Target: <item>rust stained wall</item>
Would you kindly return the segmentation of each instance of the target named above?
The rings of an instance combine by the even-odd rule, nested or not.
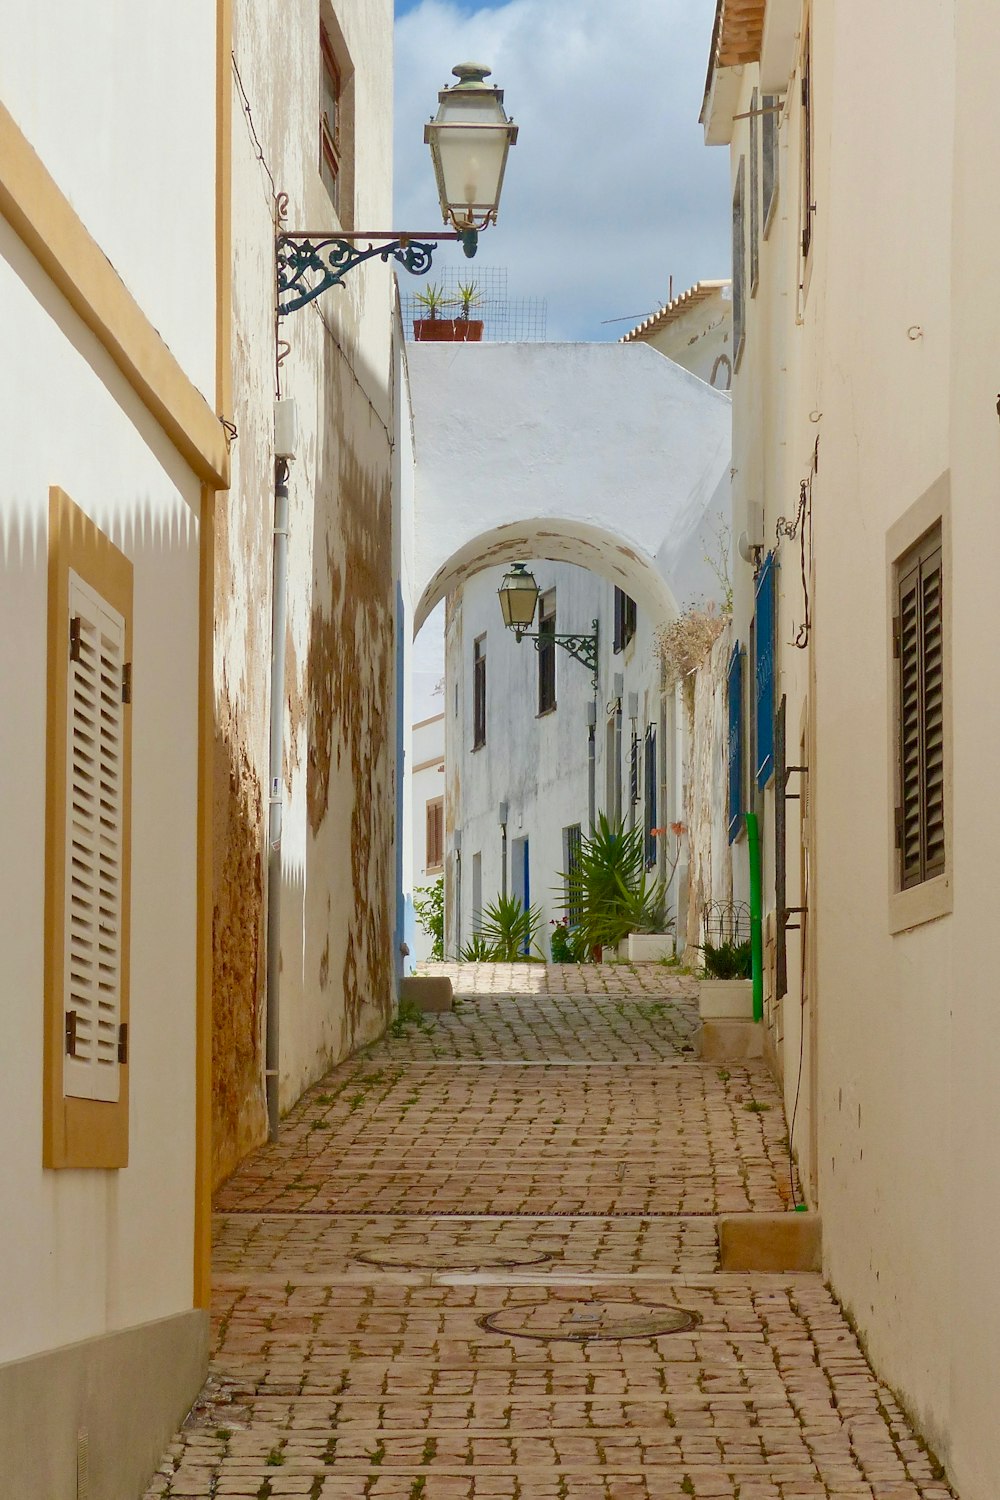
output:
[[[308,825],[320,863],[349,865],[349,887],[332,906],[324,942],[317,979],[320,984],[337,954],[343,1017],[338,1051],[341,1055],[384,1023],[392,1004],[394,915],[395,585],[392,562],[392,508],[389,440],[360,393],[344,390],[340,357],[330,350],[330,379],[342,385],[332,405],[336,414],[325,448],[329,456],[317,488],[317,569],[307,654],[308,754],[306,800]]]
[[[214,784],[213,1029],[213,1181],[217,1186],[266,1134],[267,1125],[262,1073],[264,939],[263,813],[259,782],[245,752],[239,751],[228,734],[216,728]]]

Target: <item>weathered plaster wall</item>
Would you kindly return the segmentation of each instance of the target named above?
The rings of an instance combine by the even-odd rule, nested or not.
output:
[[[419,343],[408,348],[416,431],[418,525],[415,546],[418,627],[438,600],[484,565],[539,557],[592,569],[626,589],[651,618],[666,619],[690,597],[712,593],[716,583],[704,557],[711,549],[711,524],[728,505],[730,411],[728,398],[643,344],[443,344]]]
[[[449,803],[448,952],[470,940],[474,917],[473,860],[479,855],[483,904],[491,902],[502,891],[503,873],[499,803],[508,802],[508,893],[518,894],[515,842],[529,840],[530,903],[541,908],[540,946],[547,957],[551,923],[564,915],[564,829],[575,824],[588,828],[588,703],[594,700],[591,673],[560,648],[556,655],[556,709],[538,714],[538,656],[531,640],[520,643],[503,626],[496,592],[504,572],[488,568],[474,574],[450,600],[446,650],[445,715]],[[600,654],[596,733],[596,808],[613,819],[615,676],[622,676],[622,742],[619,769],[622,815],[643,825],[645,795],[643,749],[648,725],[657,732],[657,827],[682,818],[669,793],[676,781],[673,763],[674,741],[663,731],[659,660],[653,643],[657,622],[640,611],[635,636],[622,652],[614,653],[614,586],[594,573],[566,563],[528,562],[543,594],[555,589],[557,633],[591,632],[594,617],[599,620]],[[483,747],[473,750],[473,643],[484,636],[487,662],[487,734]],[[631,694],[638,696],[634,729],[639,741],[639,801],[630,808]],[[461,893],[454,877],[454,829],[461,828]],[[676,911],[676,886],[667,898]]]
[[[907,1402],[964,1500],[992,1500],[1000,1467],[1000,1305],[995,1294],[996,1245],[1000,1236],[1000,1106],[996,1087],[1000,1054],[989,903],[1000,831],[993,788],[998,711],[992,689],[998,552],[996,366],[1000,321],[990,253],[1000,219],[997,176],[984,168],[1000,148],[995,82],[1000,59],[1000,16],[993,5],[894,1],[878,7],[812,6],[815,236],[807,265],[800,257],[802,120],[799,65],[791,74],[783,119],[778,211],[762,253],[760,289],[748,307],[747,346],[733,392],[737,502],[764,497],[769,539],[778,515],[794,516],[801,480],[812,476],[812,639],[809,653],[789,648],[802,614],[799,544],[782,543],[781,682],[789,701],[789,759],[798,758],[802,729],[809,768],[801,828],[810,869],[805,1024],[797,984],[783,1009],[786,1097],[792,1101],[804,1041],[797,1147],[822,1215],[827,1273],[856,1320],[879,1372]],[[894,931],[894,673],[891,639],[891,570],[899,524],[930,494],[944,518],[950,728],[948,876],[954,909]],[[757,70],[747,66],[731,106],[745,112]],[[737,581],[737,630],[748,620],[749,577]],[[747,143],[743,124],[734,137],[734,171]]]
[[[234,404],[237,429],[232,490],[218,542],[215,992],[215,1173],[222,1179],[266,1133],[264,1081],[267,763],[273,494],[273,401],[277,393],[297,401],[300,440],[289,474],[288,612],[286,636],[281,923],[280,1103],[284,1111],[325,1068],[382,1026],[391,1004],[394,972],[396,709],[396,582],[399,547],[392,479],[394,413],[391,274],[378,263],[353,272],[346,286],[282,320],[275,345],[273,248],[278,194],[287,194],[287,229],[336,228],[336,213],[318,173],[319,0],[296,0],[277,11],[236,0],[233,47],[242,87],[234,76]],[[360,224],[388,222],[391,172],[391,9],[386,0],[340,0],[335,14],[353,70],[345,73],[353,117],[353,196],[344,213]]]
[[[727,697],[727,668],[732,646],[729,622],[696,672],[677,685],[676,698],[688,726],[684,816],[688,862],[687,919],[683,936],[693,962],[700,963],[699,946],[704,942],[703,914],[706,903],[747,900],[746,840],[737,845],[737,867],[734,875],[733,853],[728,838],[725,798],[719,792],[727,786],[728,726]]]

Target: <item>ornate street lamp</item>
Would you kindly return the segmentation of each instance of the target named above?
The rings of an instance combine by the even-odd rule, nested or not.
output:
[[[503,90],[485,84],[491,70],[481,65],[466,62],[452,69],[459,82],[440,91],[438,113],[425,127],[425,142],[430,146],[444,222],[454,227],[444,232],[357,231],[333,236],[323,232],[279,232],[276,243],[278,310],[280,316],[300,308],[343,280],[354,267],[376,257],[387,263],[390,257],[410,274],[423,275],[431,268],[433,253],[441,241],[459,241],[467,257],[476,255],[479,232],[496,221],[508,150],[516,142],[518,129],[503,110]]]
[[[530,628],[533,622],[540,590],[534,577],[523,563],[515,563],[504,576],[498,589],[498,595],[505,627],[514,631],[517,642],[525,638],[534,640],[536,650],[540,650],[543,644],[559,645],[591,671],[595,694],[598,688],[598,665],[599,621],[595,617],[592,622],[593,630],[591,634],[557,634],[550,631],[532,632]]]

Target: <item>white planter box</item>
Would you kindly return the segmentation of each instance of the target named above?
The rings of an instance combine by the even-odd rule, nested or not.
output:
[[[675,950],[673,933],[630,933],[619,947],[619,954],[622,959],[630,963],[652,962],[672,958]]]
[[[704,979],[699,982],[699,1011],[702,1019],[728,1019],[753,1020],[753,991],[752,980],[746,979],[730,980]]]

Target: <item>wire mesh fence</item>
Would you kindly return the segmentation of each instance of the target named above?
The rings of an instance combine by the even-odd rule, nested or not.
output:
[[[483,323],[482,340],[490,342],[524,342],[545,341],[547,334],[547,300],[542,298],[509,298],[506,267],[477,266],[447,267],[433,273],[427,280],[439,293],[444,304],[438,316],[452,318],[458,315],[462,301],[458,288],[474,286],[476,295],[469,308],[469,317]],[[425,290],[427,283],[417,284],[407,277],[408,285],[400,284],[400,297],[405,339],[414,340],[414,322],[428,318],[427,308],[418,300],[418,293]]]

